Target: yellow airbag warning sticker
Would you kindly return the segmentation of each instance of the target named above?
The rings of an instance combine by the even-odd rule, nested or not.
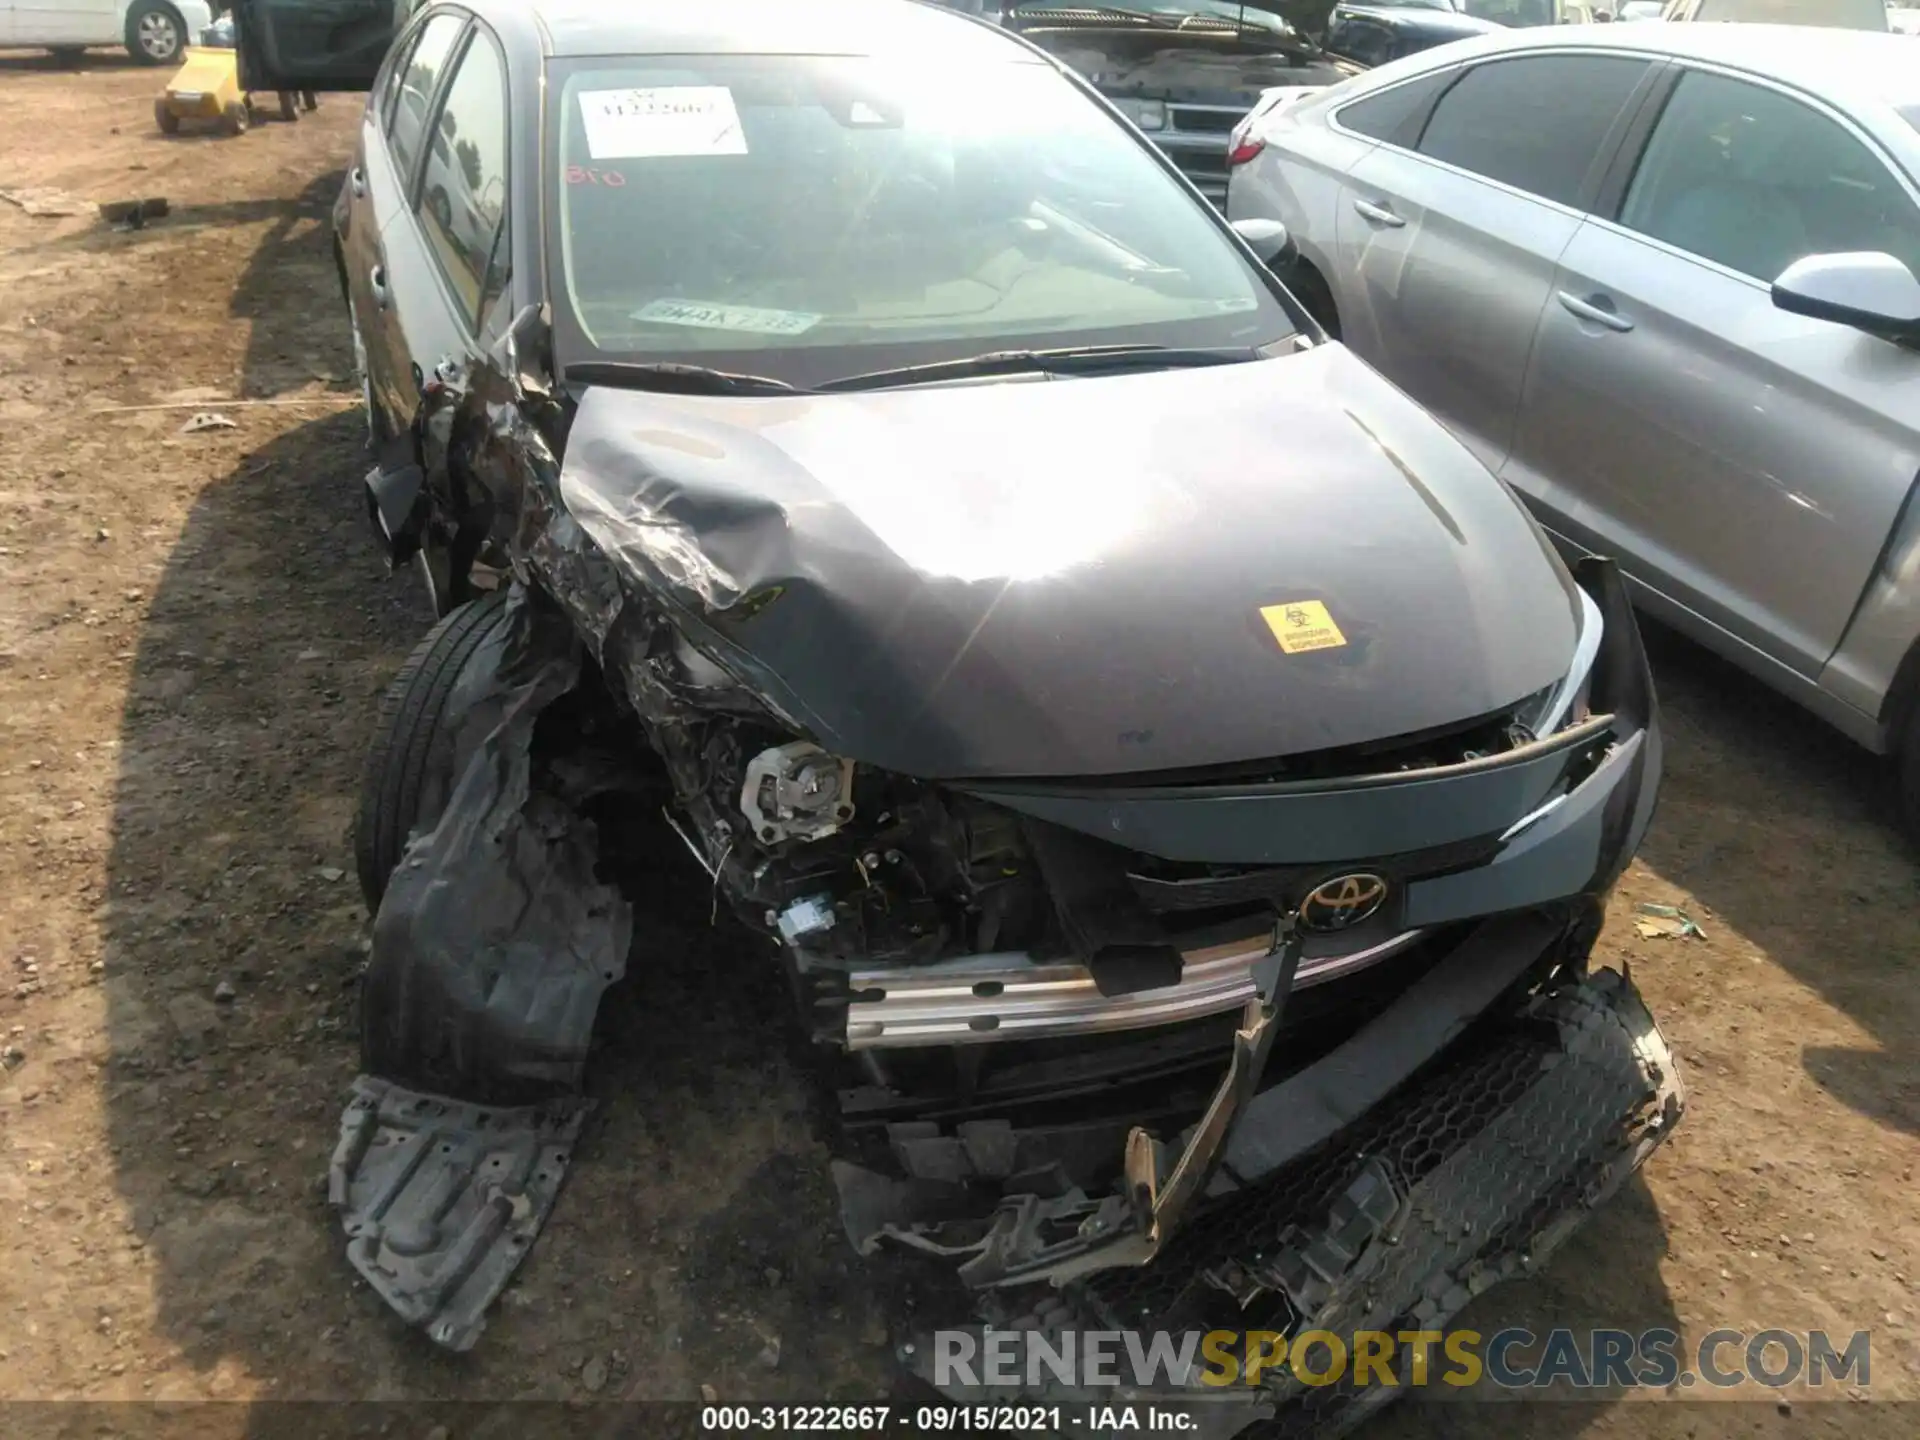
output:
[[[1308,600],[1261,607],[1260,614],[1266,621],[1284,653],[1289,654],[1346,646],[1347,640],[1322,602]]]

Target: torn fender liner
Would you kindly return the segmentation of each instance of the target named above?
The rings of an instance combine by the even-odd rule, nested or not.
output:
[[[445,723],[453,726],[456,783],[434,828],[414,837],[390,881],[375,921],[372,958],[365,980],[363,1058],[369,1072],[410,1086],[488,1104],[526,1104],[578,1089],[600,994],[623,974],[632,928],[631,909],[614,888],[595,880],[595,827],[559,800],[532,787],[531,741],[541,710],[573,687],[579,674],[579,655],[567,620],[515,587],[495,636],[473,659],[449,699]]]
[[[454,1102],[362,1076],[345,1113],[328,1177],[329,1202],[340,1210],[352,1265],[407,1322],[423,1327],[435,1342],[457,1352],[470,1349],[485,1326],[484,1313],[530,1248],[557,1198],[575,1139],[592,1102],[568,1097],[529,1107],[497,1109]]]
[[[588,1102],[577,1097],[599,997],[623,972],[633,924],[629,905],[595,877],[596,833],[589,821],[535,784],[532,739],[540,713],[578,681],[579,653],[568,621],[515,585],[502,621],[455,684],[441,722],[452,728],[455,781],[438,821],[412,839],[383,895],[363,991],[363,1061],[370,1074],[357,1081],[329,1178],[329,1200],[341,1210],[353,1264],[395,1310],[443,1346],[465,1350],[551,1210]]]

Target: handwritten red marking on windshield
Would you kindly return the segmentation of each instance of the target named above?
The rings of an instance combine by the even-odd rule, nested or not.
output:
[[[568,185],[596,185],[617,188],[625,186],[627,181],[623,173],[615,170],[605,170],[575,165],[571,165],[566,168],[565,181]]]

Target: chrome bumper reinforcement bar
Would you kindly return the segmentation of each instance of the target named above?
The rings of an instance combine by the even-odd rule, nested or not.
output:
[[[1101,994],[1088,967],[1072,961],[1036,962],[1024,953],[979,954],[923,966],[871,969],[851,972],[845,1043],[853,1050],[978,1043],[1114,1031],[1176,1023],[1240,1008],[1254,992],[1253,966],[1272,952],[1272,934],[1267,933],[1184,952],[1183,976],[1176,985],[1113,996]],[[1358,951],[1302,958],[1292,989],[1322,984],[1384,960],[1416,943],[1424,932],[1414,929]]]

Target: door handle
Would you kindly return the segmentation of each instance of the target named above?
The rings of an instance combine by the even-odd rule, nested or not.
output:
[[[1624,333],[1634,330],[1634,323],[1617,311],[1606,296],[1598,294],[1584,299],[1569,292],[1558,291],[1557,298],[1562,307],[1578,318],[1596,323],[1616,332]]]
[[[360,167],[356,166],[349,173],[349,184],[353,195],[358,198],[364,198],[367,193],[367,185],[365,171]]]
[[[1391,228],[1399,228],[1405,225],[1407,221],[1385,206],[1357,198],[1353,203],[1355,211],[1370,222]]]
[[[376,263],[369,272],[369,283],[372,296],[377,306],[382,309],[387,308],[390,298],[384,267]]]

